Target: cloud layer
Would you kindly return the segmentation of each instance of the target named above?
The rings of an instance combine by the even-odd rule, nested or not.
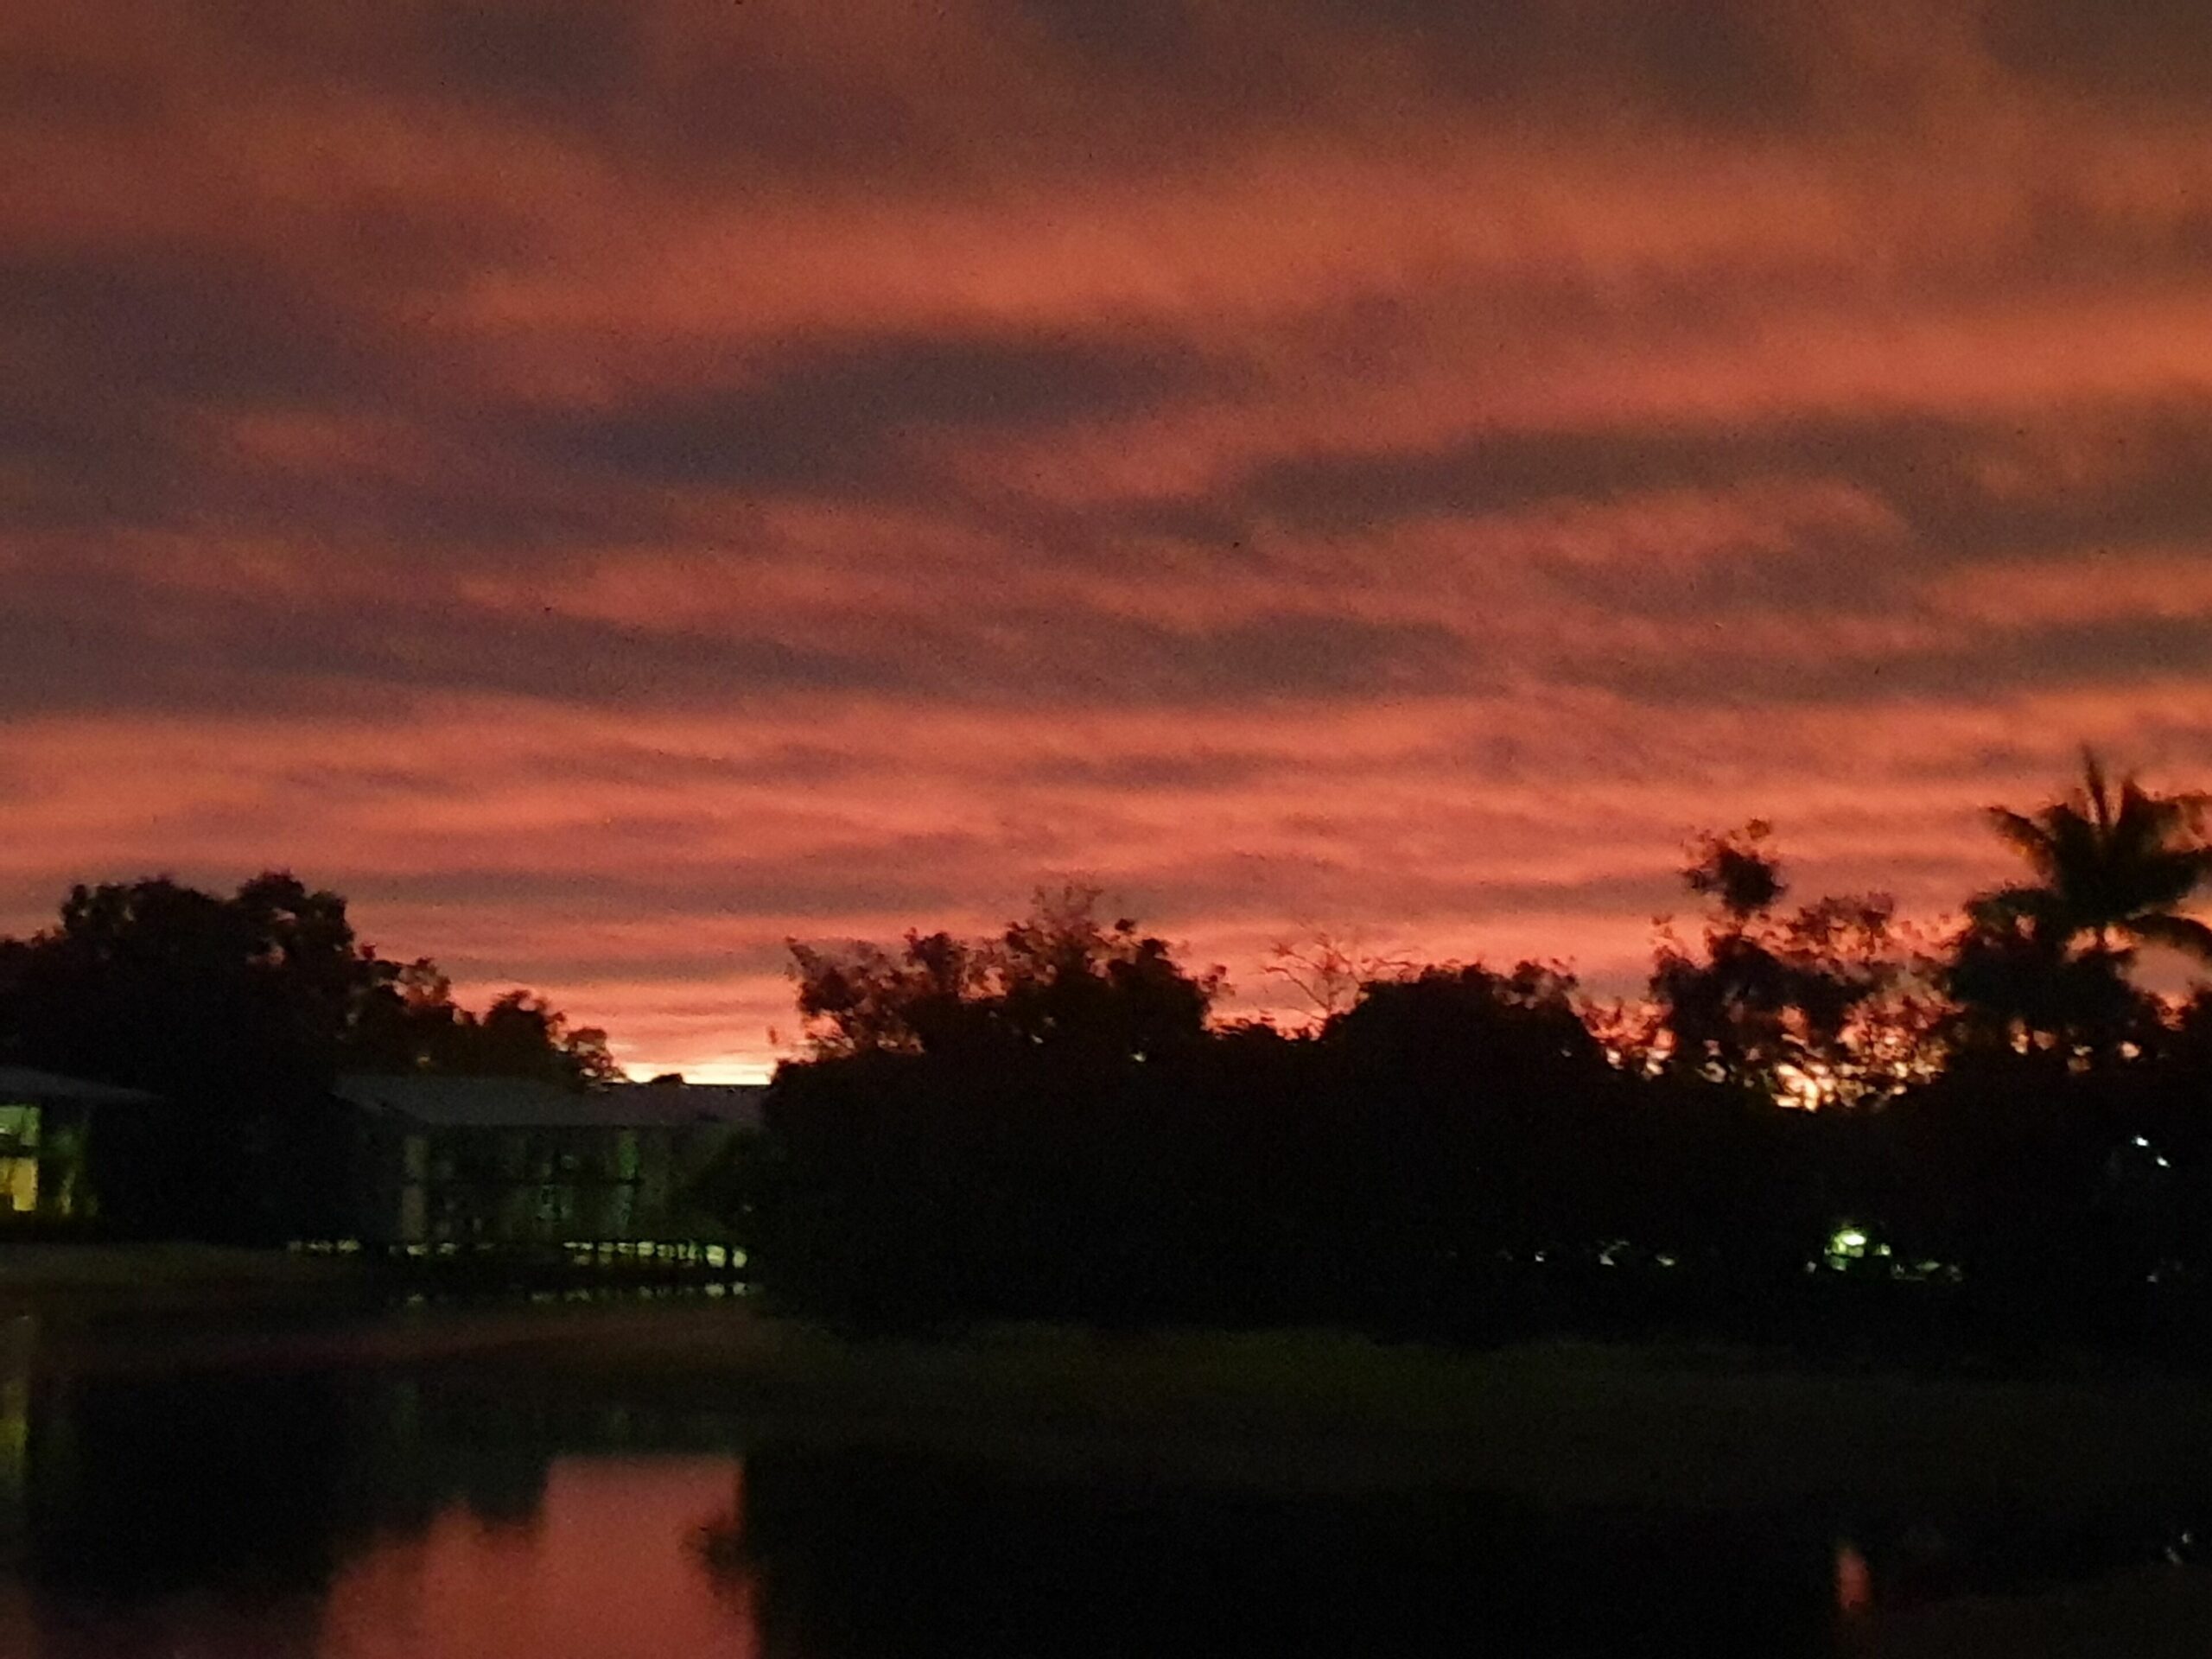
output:
[[[2165,0],[2004,0],[1851,7],[1615,0],[995,0],[831,8],[791,0],[87,2],[0,20],[0,924],[35,925],[67,881],[164,869],[216,882],[279,863],[344,888],[380,945],[439,955],[469,987],[537,983],[645,1066],[759,1063],[788,1016],[780,941],[1002,920],[1039,881],[1093,878],[1265,1002],[1268,941],[1316,925],[1440,953],[1566,954],[1603,986],[1630,984],[1689,831],[1770,815],[1813,887],[1885,886],[1934,911],[2001,868],[1974,809],[2047,792],[2087,741],[2168,782],[2212,779],[2212,22]]]

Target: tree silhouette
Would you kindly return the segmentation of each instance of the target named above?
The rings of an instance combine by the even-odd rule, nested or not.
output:
[[[2119,1052],[2158,1025],[2157,1008],[2127,978],[2142,946],[2162,945],[2212,963],[2212,927],[2185,912],[2189,900],[2212,876],[2212,848],[2202,830],[2210,798],[2196,793],[2157,796],[2128,777],[2115,790],[2094,753],[2088,753],[2080,787],[2030,814],[1994,807],[1987,814],[1995,831],[2024,858],[2037,880],[1997,888],[1968,901],[1967,925],[1955,948],[1948,982],[1961,1007],[1961,1028],[1969,1046],[2028,1046],[2094,1058]]]
[[[1809,1105],[1887,1095],[1924,1068],[1923,1031],[1928,1023],[1906,940],[1896,926],[1893,901],[1881,894],[1822,898],[1786,915],[1776,908],[1789,891],[1783,862],[1770,847],[1770,825],[1758,820],[1726,835],[1707,833],[1694,842],[1681,877],[1688,889],[1715,906],[1699,947],[1662,931],[1650,983],[1652,1003],[1669,1040],[1668,1059],[1674,1070],[1712,1082],[1736,1084],[1764,1096]]]
[[[2212,964],[2212,926],[2183,912],[2188,900],[2212,875],[2212,847],[2202,832],[2212,798],[2197,792],[2163,797],[2145,791],[2133,777],[2123,779],[2115,792],[2094,753],[2086,753],[2082,786],[2030,815],[1996,806],[1988,814],[1996,831],[2028,861],[2038,881],[1999,888],[1974,902],[1993,917],[2020,917],[2037,940],[2062,953],[2086,937],[2095,953],[2114,953],[2146,944],[2169,946]]]
[[[1300,1005],[1300,1019],[1313,1025],[1323,1024],[1351,1009],[1360,1001],[1363,988],[1371,984],[1417,975],[1423,965],[1402,952],[1382,953],[1366,948],[1357,935],[1345,936],[1315,928],[1300,936],[1281,938],[1270,946],[1262,973],[1284,987]]]
[[[815,1058],[973,1052],[1008,1043],[1094,1052],[1098,1060],[1147,1059],[1198,1040],[1224,979],[1220,969],[1193,975],[1175,962],[1169,946],[1126,918],[1100,920],[1097,889],[1071,886],[1035,894],[1030,916],[1008,925],[995,938],[965,942],[946,932],[909,932],[897,951],[864,942],[840,950],[791,942],[798,1007]]]
[[[379,964],[356,939],[340,895],[310,889],[287,872],[269,872],[247,881],[228,899],[183,886],[167,877],[73,888],[61,906],[57,925],[10,948],[0,997],[0,1047],[25,1064],[149,1090],[169,1098],[235,1112],[317,1091],[337,1067],[356,1013],[379,980]]]
[[[453,1070],[500,1076],[530,1077],[577,1089],[618,1081],[621,1075],[607,1048],[606,1033],[597,1027],[569,1027],[566,1016],[536,993],[518,988],[500,995],[477,1018],[462,1014],[459,1028],[472,1034]]]
[[[161,877],[73,888],[53,925],[26,939],[0,939],[0,1060],[149,1090],[162,1103],[141,1114],[112,1114],[92,1144],[92,1184],[109,1223],[136,1230],[258,1238],[295,1236],[326,1213],[342,1168],[346,1127],[328,1096],[334,1077],[346,1071],[397,1071],[529,1077],[581,1089],[620,1077],[601,1031],[575,1028],[541,997],[515,990],[477,1016],[453,1003],[448,982],[428,959],[401,966],[357,939],[342,896],[276,870],[252,877],[226,897]]]
[[[622,1075],[608,1048],[605,1032],[594,1027],[570,1027],[565,1015],[535,992],[519,988],[503,993],[480,1016],[454,1001],[450,979],[427,957],[404,965],[374,960],[375,982],[353,1014],[340,1055],[344,1068],[351,1071],[524,1077],[578,1090],[620,1081]]]

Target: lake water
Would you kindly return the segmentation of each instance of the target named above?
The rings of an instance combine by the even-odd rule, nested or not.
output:
[[[906,1656],[1343,1654],[1840,1656],[1880,1651],[1885,1618],[1967,1592],[2025,1589],[2145,1566],[2192,1583],[2190,1516],[2170,1507],[2098,1516],[1850,1516],[1831,1507],[1741,1516],[1553,1514],[1465,1492],[1305,1497],[1039,1475],[887,1446],[809,1446],[752,1435],[740,1414],[654,1413],[447,1363],[344,1367],[321,1362],[171,1369],[136,1363],[0,1368],[0,1656],[16,1659],[894,1659]]]

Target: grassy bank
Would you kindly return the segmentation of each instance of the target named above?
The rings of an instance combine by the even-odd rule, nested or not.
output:
[[[1555,1503],[1734,1506],[1817,1498],[1867,1506],[2003,1503],[2121,1503],[2139,1493],[2203,1491],[2212,1480],[2212,1393],[2186,1380],[2107,1370],[1989,1380],[1805,1369],[1751,1351],[1669,1344],[1529,1344],[1485,1352],[1446,1351],[1314,1331],[1109,1337],[1059,1328],[1000,1329],[952,1344],[855,1343],[725,1305],[658,1305],[522,1311],[490,1324],[454,1318],[442,1347],[435,1318],[416,1325],[416,1358],[439,1352],[487,1387],[530,1383],[676,1412],[731,1413],[753,1432],[841,1440],[887,1439],[1058,1467],[1319,1489],[1458,1484]]]
[[[214,1305],[291,1294],[332,1291],[359,1277],[353,1264],[274,1250],[178,1242],[84,1243],[10,1241],[0,1246],[0,1310],[66,1305],[156,1308],[205,1302]]]
[[[2192,1659],[2212,1643],[2212,1584],[2204,1574],[2155,1565],[2090,1585],[2067,1586],[2032,1595],[1964,1597],[1870,1620],[1854,1634],[1860,1638],[1848,1651],[1863,1659]]]
[[[728,1420],[741,1434],[893,1440],[1059,1467],[1323,1489],[1458,1484],[1555,1503],[1736,1505],[1817,1498],[1870,1506],[1990,1502],[2119,1503],[2138,1493],[2212,1490],[2212,1391],[2187,1380],[2103,1364],[1999,1379],[1808,1367],[1780,1356],[1714,1344],[1538,1342],[1482,1351],[1447,1351],[1312,1330],[1105,1336],[1061,1327],[996,1328],[954,1342],[854,1342],[720,1300],[425,1305],[368,1320],[228,1320],[224,1298],[265,1307],[343,1304],[349,1291],[328,1262],[165,1249],[161,1256],[0,1262],[0,1299],[35,1287],[40,1307],[139,1305],[174,1316],[147,1322],[41,1318],[38,1363],[69,1368],[192,1364],[383,1364],[430,1368],[450,1387],[541,1391]]]
[[[203,1313],[209,1317],[299,1314],[365,1318],[416,1297],[526,1304],[533,1294],[558,1295],[575,1291],[622,1291],[709,1280],[713,1276],[698,1268],[657,1261],[619,1259],[581,1266],[558,1253],[535,1257],[501,1253],[410,1258],[367,1252],[340,1254],[170,1242],[9,1242],[0,1244],[0,1316],[29,1313],[62,1328],[86,1321],[123,1322]]]

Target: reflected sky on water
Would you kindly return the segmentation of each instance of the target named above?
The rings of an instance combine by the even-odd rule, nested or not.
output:
[[[535,1656],[592,1655],[606,1659],[746,1659],[760,1650],[741,1587],[723,1585],[702,1568],[693,1540],[702,1523],[732,1505],[738,1467],[729,1459],[562,1459],[552,1465],[538,1512],[523,1525],[490,1525],[460,1509],[444,1511],[419,1537],[381,1542],[347,1566],[328,1595],[321,1653],[333,1659],[505,1659]]]
[[[747,1659],[760,1650],[741,1586],[727,1586],[702,1568],[692,1540],[702,1523],[731,1506],[738,1467],[730,1459],[561,1459],[551,1465],[536,1509],[526,1519],[488,1519],[458,1502],[442,1510],[418,1531],[368,1541],[340,1564],[327,1586],[256,1593],[213,1586],[146,1599],[111,1599],[79,1589],[41,1603],[19,1588],[0,1618],[1,1651],[42,1659]]]

